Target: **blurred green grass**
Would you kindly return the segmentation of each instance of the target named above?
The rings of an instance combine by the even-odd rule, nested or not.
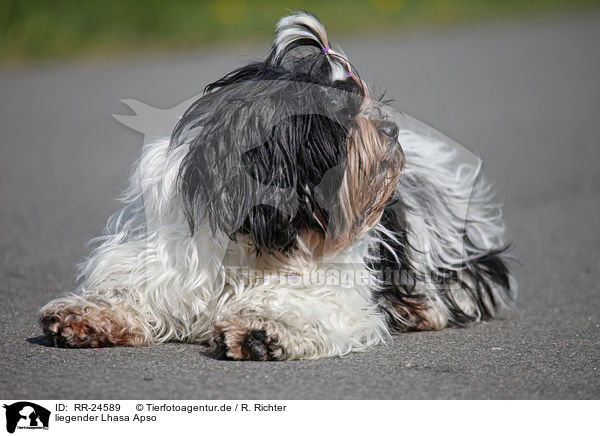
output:
[[[278,18],[288,13],[290,9],[305,9],[317,14],[326,25],[330,33],[357,33],[471,20],[489,19],[569,9],[599,4],[597,0],[354,0],[339,1],[307,0],[288,2],[273,0],[222,0],[218,1],[198,0],[150,0],[144,1],[122,0],[0,0],[0,65],[60,58],[123,55],[134,52],[153,50],[179,50],[201,46],[210,43],[240,41],[269,37]]]

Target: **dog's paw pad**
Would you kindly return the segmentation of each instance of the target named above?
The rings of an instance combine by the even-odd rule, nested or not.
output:
[[[245,338],[245,347],[250,360],[257,360],[261,361],[268,360],[269,354],[269,344],[270,340],[264,330],[253,330],[249,331]]]
[[[255,330],[235,329],[217,330],[213,340],[213,348],[221,357],[236,360],[251,360],[258,361],[281,360],[283,356],[283,351],[276,337],[269,336],[265,330]]]

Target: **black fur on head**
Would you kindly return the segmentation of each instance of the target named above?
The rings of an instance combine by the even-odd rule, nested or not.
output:
[[[304,13],[284,18],[280,21],[270,55],[265,62],[252,63],[236,70],[206,87],[205,94],[188,109],[173,131],[171,147],[186,145],[190,147],[181,165],[179,175],[179,194],[192,232],[207,221],[213,233],[223,232],[234,240],[238,234],[249,235],[256,250],[264,253],[285,252],[292,248],[299,233],[308,229],[325,234],[334,232],[335,220],[330,219],[330,213],[340,207],[338,192],[345,174],[348,136],[355,127],[355,121],[365,98],[365,86],[349,68],[348,62],[340,55],[330,50],[322,24],[312,15]]]

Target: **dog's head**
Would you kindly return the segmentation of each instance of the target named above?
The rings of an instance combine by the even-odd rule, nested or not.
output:
[[[205,94],[188,109],[173,131],[171,147],[189,146],[179,171],[179,194],[192,232],[207,221],[213,232],[224,232],[232,239],[244,238],[252,244],[257,253],[269,254],[289,252],[298,249],[329,254],[344,248],[377,224],[387,203],[397,184],[403,161],[396,125],[387,121],[371,98],[369,90],[342,53],[330,47],[323,25],[311,14],[299,13],[280,19],[269,57],[263,62],[253,63],[235,70],[207,87]]]

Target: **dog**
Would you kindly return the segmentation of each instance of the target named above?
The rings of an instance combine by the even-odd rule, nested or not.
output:
[[[341,50],[330,46],[323,24],[311,13],[297,12],[280,20],[267,59],[238,68],[206,87],[204,94],[187,109],[169,137],[146,146],[135,166],[120,210],[112,216],[92,253],[81,266],[77,292],[49,302],[39,313],[43,332],[59,347],[137,346],[168,341],[208,344],[220,357],[238,360],[316,359],[364,350],[391,337],[393,333],[415,330],[439,330],[449,326],[463,326],[497,316],[513,304],[516,291],[499,207],[477,164],[451,167],[457,153],[449,143],[405,127],[372,92]]]

